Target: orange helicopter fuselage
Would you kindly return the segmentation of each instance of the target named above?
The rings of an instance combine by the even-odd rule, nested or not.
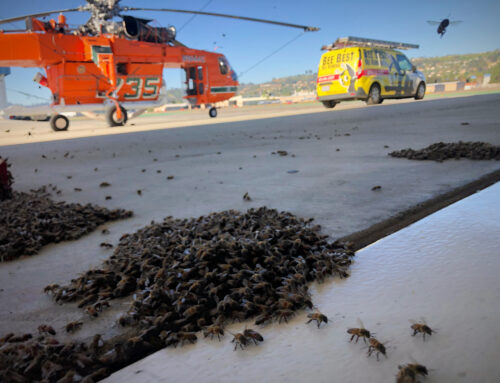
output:
[[[236,94],[238,82],[235,74],[222,54],[161,43],[155,43],[133,40],[114,35],[89,36],[66,33],[62,31],[35,31],[18,33],[0,32],[0,66],[25,67],[38,67],[45,68],[46,76],[40,75],[37,81],[51,90],[53,97],[53,105],[100,104],[107,98],[120,102],[147,101],[157,101],[162,83],[162,68],[183,68],[186,73],[187,100],[192,104],[210,104],[228,99]]]

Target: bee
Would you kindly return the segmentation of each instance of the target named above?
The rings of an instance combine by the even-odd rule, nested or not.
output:
[[[310,318],[306,323],[307,324],[311,322],[312,321],[316,321],[317,323],[317,327],[319,328],[321,323],[324,322],[324,323],[328,323],[328,319],[325,315],[318,311],[319,312],[307,314],[307,317]]]
[[[233,351],[236,351],[238,344],[242,350],[247,346],[248,342],[248,338],[243,335],[242,333],[238,333],[236,334],[232,334],[233,336],[232,343],[235,343],[235,346]]]
[[[387,358],[385,345],[383,344],[373,337],[372,336],[369,340],[368,357],[375,351],[376,351],[377,362],[379,359],[379,354],[381,353]]]
[[[356,344],[361,336],[366,344],[366,339],[370,339],[371,335],[370,331],[369,331],[365,329],[363,324],[359,318],[358,319],[358,324],[361,326],[358,328],[351,328],[347,330],[347,333],[352,335],[349,342],[351,342],[356,335],[356,340],[355,342]]]
[[[51,326],[47,325],[40,325],[39,327],[38,325],[38,330],[41,336],[44,332],[45,333],[52,335],[55,335],[56,333],[56,332]]]
[[[424,319],[422,317],[422,323],[414,322],[415,321],[410,321],[410,323],[412,323],[411,329],[415,332],[411,335],[414,336],[418,333],[422,333],[423,335],[423,339],[425,342],[425,338],[426,334],[430,336],[437,331],[431,329],[426,323]]]
[[[74,332],[78,330],[83,324],[83,322],[78,321],[75,321],[68,323],[65,328],[67,333],[71,332]]]
[[[210,326],[204,331],[204,336],[205,338],[209,336],[210,336],[212,340],[215,335],[218,337],[219,341],[221,340],[220,337],[223,336],[224,336],[224,330],[221,326],[214,324]]]
[[[264,325],[267,323],[272,321],[272,316],[269,314],[262,314],[257,317],[255,321],[255,325]]]
[[[95,306],[88,306],[85,310],[85,312],[89,315],[93,317],[97,317],[98,316],[98,312]]]
[[[43,291],[45,292],[43,293],[52,293],[60,287],[58,284],[50,284],[45,287]]]
[[[13,336],[8,338],[8,342],[11,343],[17,343],[24,342],[32,338],[32,335],[28,333],[29,334],[26,334],[18,336]],[[9,333],[8,335],[10,335]]]
[[[137,193],[140,197],[142,195],[142,191],[143,190],[139,189],[138,188]]]
[[[252,200],[247,191],[243,196],[243,200],[247,201],[251,201]]]
[[[111,186],[111,184],[107,182],[103,182],[99,185],[102,189],[103,187],[107,187]],[[95,171],[97,171],[97,168],[95,168]]]
[[[196,343],[197,339],[197,337],[195,333],[191,332],[178,332],[177,334],[177,338],[180,343],[181,343],[181,347],[186,342],[188,342],[192,344]]]
[[[102,242],[100,245],[102,247],[108,248],[112,248],[114,246],[111,244],[106,242]]]
[[[13,333],[8,333],[8,334],[1,338],[0,339],[0,346],[9,341],[9,339],[10,339],[16,335]]]
[[[202,305],[195,305],[190,307],[183,312],[183,316],[186,318],[190,318],[199,314],[203,307]]]
[[[295,314],[295,312],[291,310],[287,310],[281,309],[283,310],[278,310],[276,313],[276,315],[278,319],[278,323],[281,323],[282,319],[283,320],[287,323],[288,323],[288,319],[292,318]]]
[[[91,294],[93,295],[90,295],[80,301],[77,306],[79,308],[81,308],[96,301],[98,298],[99,297],[95,294]]]
[[[416,383],[417,381],[416,379],[418,374],[421,375],[426,376],[428,375],[428,371],[426,367],[417,363],[408,364],[403,366],[398,366],[399,371],[396,377],[396,383]]]
[[[251,340],[256,344],[258,344],[258,342],[262,342],[264,339],[261,334],[257,332],[252,329],[245,329],[243,333],[243,334],[249,341]]]

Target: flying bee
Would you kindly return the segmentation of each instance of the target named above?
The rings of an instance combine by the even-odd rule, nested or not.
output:
[[[219,337],[224,336],[224,330],[221,326],[214,324],[210,326],[204,331],[204,336],[205,338],[209,336],[210,336],[212,340],[214,336],[217,336],[220,342],[221,338]]]
[[[399,365],[398,367],[399,371],[396,377],[396,383],[416,383],[417,375],[428,376],[428,371],[426,367],[420,364],[416,363],[404,365],[403,366]]]
[[[369,339],[368,358],[375,351],[376,351],[376,355],[378,361],[379,359],[379,354],[382,353],[387,358],[385,346],[375,338],[371,337]]]
[[[358,328],[348,328],[347,333],[352,335],[349,342],[353,342],[352,341],[356,335],[356,340],[355,342],[356,344],[361,336],[366,344],[366,339],[370,339],[371,335],[370,331],[366,330],[361,320],[358,317],[358,323],[360,327]]]
[[[414,336],[419,333],[423,333],[423,339],[425,342],[425,338],[426,334],[430,336],[431,336],[433,332],[434,334],[436,331],[430,328],[426,323],[424,319],[423,318],[421,323],[412,321],[409,322],[412,323],[411,328],[411,329],[415,332],[411,335]]]
[[[244,335],[242,333],[238,333],[236,334],[232,334],[233,336],[232,343],[235,343],[235,346],[233,351],[236,351],[238,344],[242,350],[247,346],[248,342],[248,338]]]
[[[314,320],[315,321],[317,322],[317,327],[319,328],[321,323],[324,322],[324,323],[328,323],[328,319],[327,316],[318,311],[318,312],[308,314],[307,317],[310,318],[306,323],[307,324]]]
[[[258,344],[258,342],[262,342],[264,339],[261,334],[257,332],[252,329],[245,329],[243,333],[243,334],[248,340],[252,340],[255,344]]]
[[[83,324],[83,322],[78,321],[75,321],[68,323],[65,328],[68,333],[70,332],[74,332],[78,330]]]

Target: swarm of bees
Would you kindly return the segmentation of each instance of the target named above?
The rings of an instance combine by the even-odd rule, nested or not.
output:
[[[445,143],[441,142],[433,144],[425,148],[419,150],[415,150],[410,148],[392,152],[388,154],[393,157],[406,158],[416,160],[432,160],[440,162],[449,159],[456,159],[465,158],[475,160],[500,160],[500,146],[497,146],[482,142],[464,142],[460,141],[457,143]]]
[[[206,337],[222,339],[226,324],[254,317],[257,325],[264,325],[273,321],[285,322],[294,316],[297,310],[314,308],[307,285],[314,280],[322,281],[329,276],[348,277],[347,270],[354,255],[351,244],[328,242],[326,236],[320,234],[320,227],[289,213],[268,209],[264,207],[242,213],[232,210],[192,219],[174,219],[169,217],[160,223],[154,223],[133,234],[123,235],[112,256],[98,268],[89,270],[73,280],[68,286],[50,285],[43,290],[59,303],[74,302],[92,318],[99,315],[114,299],[134,295],[134,299],[127,312],[117,321],[124,326],[133,326],[126,334],[131,337],[122,341],[103,342],[100,336],[87,343],[71,342],[65,345],[50,336],[50,328],[41,327],[39,337],[33,341],[30,335],[4,337],[0,342],[0,359],[5,356],[9,362],[0,368],[0,380],[15,381],[21,376],[34,380],[56,381],[63,378],[87,381],[101,379],[130,362],[166,346],[174,346],[196,343],[198,330]],[[246,329],[233,336],[234,347],[242,349],[265,340],[260,333],[252,329]],[[319,325],[327,322],[327,317],[318,312],[309,317]],[[65,330],[69,332],[77,331],[82,325],[82,321],[69,322]],[[19,348],[15,342],[23,342]]]
[[[22,256],[35,255],[45,244],[77,239],[93,230],[98,226],[107,221],[131,217],[133,212],[120,209],[112,210],[88,204],[84,205],[73,203],[56,203],[50,199],[44,187],[30,193],[14,192],[12,198],[0,202],[0,225],[2,229],[0,235],[0,262],[12,260]]]

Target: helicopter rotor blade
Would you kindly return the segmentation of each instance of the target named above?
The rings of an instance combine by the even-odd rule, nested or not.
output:
[[[262,19],[240,16],[224,14],[208,12],[174,9],[168,9],[162,8],[160,9],[152,8],[123,7],[120,9],[123,11],[157,11],[179,13],[183,13],[200,15],[222,17],[243,20],[257,22],[265,23],[284,26],[289,27],[302,29],[307,32],[308,31],[318,31],[320,28],[314,27],[294,24]]]
[[[71,9],[67,9],[57,10],[32,14],[25,15],[11,18],[5,19],[0,20],[0,24],[3,24],[17,21],[22,20],[26,18],[33,17],[38,17],[50,15],[55,13],[68,12],[72,12],[83,11],[83,9],[79,8],[75,8]]]

